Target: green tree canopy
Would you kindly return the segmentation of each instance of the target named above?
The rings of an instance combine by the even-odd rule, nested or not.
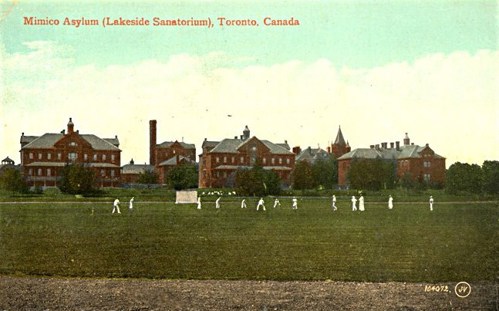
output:
[[[395,167],[393,162],[379,159],[356,159],[352,161],[348,176],[349,181],[352,188],[360,189],[373,190],[377,191],[383,188],[393,188],[395,184]]]
[[[281,188],[279,176],[275,172],[268,170],[264,170],[260,165],[256,165],[249,169],[240,169],[236,171],[235,185],[238,192],[243,195],[263,196],[266,195],[276,195],[280,193]]]
[[[482,166],[483,176],[483,192],[491,194],[499,194],[499,161],[485,161]]]
[[[62,178],[60,184],[59,189],[63,192],[71,194],[90,194],[96,191],[94,186],[95,180],[95,173],[89,168],[85,167],[81,164],[72,164],[65,166],[62,172]]]
[[[152,170],[146,170],[143,172],[139,173],[139,176],[137,182],[141,184],[157,184],[159,179],[158,176],[159,175]]]
[[[14,168],[6,168],[3,173],[0,180],[0,186],[4,189],[8,191],[23,193],[27,193],[29,190],[29,188],[21,175],[20,171]]]
[[[483,179],[482,169],[479,165],[473,164],[464,163],[456,162],[449,167],[446,174],[446,191],[452,194],[456,194],[460,192],[480,193],[482,189]]]
[[[166,176],[166,182],[169,187],[178,190],[197,188],[198,184],[198,174],[196,166],[193,164],[183,164],[176,166],[169,171]]]
[[[315,187],[321,186],[327,189],[332,189],[337,182],[338,178],[337,167],[337,162],[333,154],[325,158],[320,158],[315,161],[312,166],[312,175]]]
[[[300,190],[309,189],[314,189],[317,184],[314,179],[312,165],[307,161],[300,161],[295,164],[295,167],[292,176],[293,183],[292,184],[294,189]]]

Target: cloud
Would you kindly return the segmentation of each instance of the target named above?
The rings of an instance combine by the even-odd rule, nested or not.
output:
[[[498,143],[497,78],[499,55],[498,51],[481,51],[473,55],[463,52],[427,55],[411,63],[392,63],[381,67],[360,69],[336,68],[331,60],[319,59],[310,63],[293,60],[268,66],[251,65],[251,57],[238,57],[222,52],[216,52],[205,55],[174,54],[165,62],[149,59],[134,64],[99,67],[93,64],[79,65],[73,60],[71,49],[53,42],[38,41],[26,43],[28,52],[11,54],[2,51],[1,75],[3,91],[1,99],[2,113],[1,122],[3,129],[0,142],[7,155],[15,157],[19,149],[18,140],[21,133],[35,135],[62,130],[71,116],[81,133],[93,133],[102,137],[118,136],[121,140],[122,164],[133,158],[140,163],[148,160],[148,120],[158,119],[158,141],[181,140],[196,144],[198,151],[204,138],[219,139],[240,135],[246,124],[257,137],[279,142],[286,139],[292,145],[326,147],[335,137],[339,125],[354,148],[387,141],[401,140],[407,131],[416,144],[430,143],[436,152],[448,158],[448,166],[456,161],[481,163],[485,159],[499,159],[496,147]]]

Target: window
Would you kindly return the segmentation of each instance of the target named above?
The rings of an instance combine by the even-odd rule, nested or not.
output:
[[[77,158],[77,153],[72,152],[68,154],[68,159],[71,161],[75,161]]]
[[[265,156],[262,160],[262,162],[265,166],[266,162],[266,160]]]
[[[235,161],[235,159],[234,155],[231,159],[231,161],[234,165]]]
[[[97,159],[98,155],[96,154],[93,155],[93,160],[96,161],[97,161]]]
[[[42,158],[42,153],[39,153],[38,155],[38,159],[41,160]]]
[[[216,157],[216,163],[219,163],[220,162],[220,158],[218,157]]]
[[[63,154],[59,153],[57,155],[58,160],[61,160],[62,159],[62,155]]]
[[[226,178],[227,177],[227,173],[225,170],[223,173],[223,177]]]
[[[105,170],[101,169],[100,172],[101,176],[104,177],[105,175]]]
[[[279,158],[279,164],[282,164],[282,158]]]
[[[88,159],[88,155],[86,154],[84,154],[84,161],[87,161]]]
[[[275,163],[275,158],[272,158],[271,160],[271,164],[274,165]]]
[[[49,168],[47,168],[47,176],[51,176],[51,169]]]
[[[111,156],[111,159],[114,163],[115,159],[115,155],[113,153]]]
[[[227,163],[227,158],[225,155],[223,158],[223,163]]]
[[[68,144],[73,147],[77,146],[76,142],[73,141]]]
[[[286,162],[289,166],[290,162],[290,159],[288,158],[286,160]]]
[[[28,172],[28,175],[32,176],[33,174],[33,170],[30,168]]]
[[[431,179],[431,175],[429,174],[424,174],[424,181],[428,183],[428,181],[429,183]]]
[[[40,168],[38,168],[37,176],[38,174],[38,176],[42,176],[42,169]]]
[[[50,160],[51,160],[51,153],[48,153],[47,155],[47,159]]]
[[[33,159],[34,158],[33,153],[29,153],[29,159]]]
[[[102,157],[102,161],[106,161],[106,154],[103,154]]]
[[[115,172],[116,171],[112,170],[111,170],[110,174],[111,172],[111,177],[115,177]]]
[[[431,167],[431,162],[429,161],[424,161],[424,167],[428,168]]]
[[[244,162],[244,157],[240,157],[240,163],[243,164]]]

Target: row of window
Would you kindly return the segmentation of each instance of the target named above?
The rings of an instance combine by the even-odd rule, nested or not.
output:
[[[43,160],[45,154],[45,159],[48,160],[52,160],[52,153],[48,152],[50,153],[38,153],[37,155],[37,159],[39,160]],[[107,154],[94,154],[92,158],[94,161],[98,161],[100,157],[101,162],[102,161],[106,161],[108,158]],[[74,152],[69,152],[68,155],[67,159],[71,161],[75,161],[78,157],[78,154]],[[62,153],[58,152],[56,155],[57,160],[61,161],[62,160]],[[89,160],[89,155],[87,154],[83,154],[83,158],[84,162]],[[35,160],[35,155],[32,151],[29,154],[29,159],[33,160],[34,158]],[[111,154],[111,160],[113,163],[116,159],[116,155],[115,154]]]
[[[57,176],[57,172],[55,169],[49,168],[44,169],[42,168],[34,169],[30,168],[28,171],[28,175],[31,176],[45,176],[49,177],[53,176]],[[117,174],[117,170],[113,169],[109,170],[101,169],[100,172],[100,176],[103,177],[115,177]]]
[[[288,165],[292,164],[290,158],[286,158],[284,159],[280,157],[277,160],[278,164],[283,164],[284,162]],[[230,164],[236,164],[236,157],[232,155]],[[270,164],[275,165],[276,163],[276,158],[272,157],[270,160]],[[227,164],[228,162],[228,157],[224,156],[222,160],[223,160],[222,164]],[[263,157],[265,158],[262,158],[262,163],[263,165],[267,165],[267,158]],[[239,160],[240,160],[240,164],[244,164],[244,156],[241,156]],[[220,163],[220,157],[216,157],[215,159],[216,163]]]

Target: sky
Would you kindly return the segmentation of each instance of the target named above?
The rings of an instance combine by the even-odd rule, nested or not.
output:
[[[33,1],[5,0],[0,3],[0,158],[10,157],[19,164],[19,136],[61,132],[71,117],[79,133],[96,135],[103,138],[119,136],[122,166],[134,158],[135,163],[147,163],[149,158],[149,120],[157,119],[157,143],[176,140],[195,144],[199,155],[203,139],[219,140],[240,135],[247,124],[252,136],[278,143],[286,140],[290,146],[326,148],[335,139],[339,126],[353,149],[388,142],[402,141],[406,132],[416,145],[428,144],[438,154],[447,158],[447,167],[456,162],[481,164],[486,160],[499,160],[499,88],[498,1],[141,1]],[[154,17],[164,20],[211,20],[213,27],[152,26]],[[110,19],[149,19],[150,26],[103,26],[106,16]],[[254,20],[259,26],[219,26],[220,18],[227,20]],[[299,21],[297,26],[266,26],[263,21],[267,18]],[[87,26],[62,25],[66,20],[96,20],[99,25]],[[30,25],[25,21],[31,17],[35,20],[59,20],[59,25]]]

